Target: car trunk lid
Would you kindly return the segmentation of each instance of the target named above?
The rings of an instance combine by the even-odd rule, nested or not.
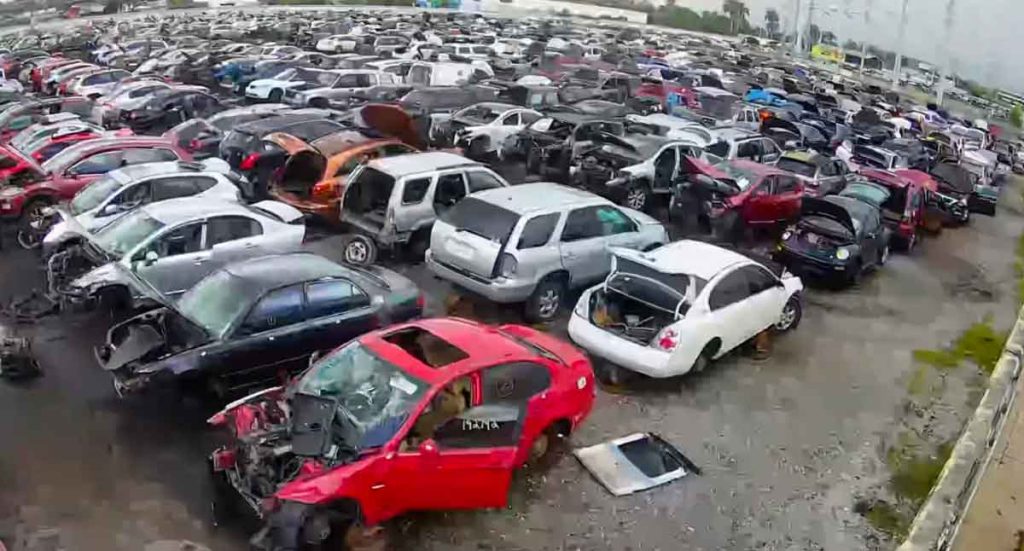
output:
[[[490,280],[496,277],[497,265],[509,237],[519,219],[519,215],[491,203],[472,197],[467,197],[453,207],[436,222],[431,235],[431,250],[435,260],[454,270],[473,278]]]

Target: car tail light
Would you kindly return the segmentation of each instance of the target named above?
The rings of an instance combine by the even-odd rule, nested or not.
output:
[[[416,302],[415,303],[417,308],[421,311],[425,308],[425,296],[423,293],[419,293],[416,298]]]
[[[666,328],[660,332],[652,344],[657,348],[666,351],[673,351],[677,346],[679,342],[679,337],[676,331],[671,328]]]
[[[518,267],[518,263],[515,257],[507,253],[503,253],[500,258],[499,263],[499,274],[503,277],[512,277],[515,273]]]
[[[335,180],[328,180],[319,182],[312,187],[312,195],[315,197],[324,197],[333,195],[337,193],[337,184]]]
[[[257,161],[259,160],[260,155],[256,152],[245,157],[241,162],[239,168],[242,170],[251,170],[255,169]]]
[[[193,139],[188,142],[188,149],[192,152],[198,151],[202,147],[202,143],[197,139]]]
[[[218,472],[232,468],[236,462],[235,452],[232,450],[220,449],[213,452],[211,459],[213,470]]]

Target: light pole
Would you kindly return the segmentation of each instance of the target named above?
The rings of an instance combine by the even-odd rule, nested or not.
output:
[[[946,45],[951,38],[953,29],[955,8],[955,0],[948,0],[944,22],[945,26],[945,33],[946,41],[944,41],[944,54],[941,67],[939,73],[939,81],[937,91],[937,104],[942,105],[946,89],[947,73],[950,63],[949,47]]]
[[[860,79],[863,79],[863,73],[864,71],[867,53],[867,40],[865,39],[861,41],[861,56],[858,74]],[[864,15],[865,32],[870,31],[870,12],[872,0],[865,0]]]
[[[903,0],[899,23],[896,56],[894,61],[893,74],[893,89],[897,89],[899,86],[902,67],[902,51],[904,44],[904,40],[907,21],[907,15],[909,0]]]

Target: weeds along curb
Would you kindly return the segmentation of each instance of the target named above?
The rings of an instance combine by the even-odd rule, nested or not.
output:
[[[911,525],[907,539],[900,545],[897,551],[944,551],[951,548],[957,532],[993,454],[994,446],[1002,431],[1008,413],[1016,397],[1017,384],[1024,352],[1024,309],[1022,309],[1004,346],[1003,351],[989,381],[988,388],[957,442],[938,479]]]

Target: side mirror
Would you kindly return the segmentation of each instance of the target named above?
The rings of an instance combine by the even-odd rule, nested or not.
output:
[[[425,439],[420,445],[418,449],[419,453],[424,456],[436,456],[439,452],[438,446],[435,440],[431,439]]]
[[[152,250],[146,251],[143,261],[143,265],[146,266],[152,265],[154,263],[159,259],[159,254]]]
[[[120,212],[121,212],[121,207],[116,204],[108,204],[100,211],[99,215],[104,217],[107,216],[111,216]]]

